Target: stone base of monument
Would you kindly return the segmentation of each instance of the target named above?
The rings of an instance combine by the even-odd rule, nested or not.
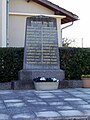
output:
[[[24,70],[20,70],[18,74],[20,74],[18,76],[19,80],[17,81],[13,81],[12,83],[12,87],[10,88],[15,89],[35,89],[35,88],[34,84],[33,79],[39,77],[51,78],[55,78],[61,81],[63,81],[63,80],[65,77],[64,71],[62,70],[26,70],[22,69]]]
[[[55,78],[61,81],[65,78],[65,74],[63,70],[26,70],[22,69],[24,70],[19,71],[19,80],[33,80],[35,78],[40,77],[51,78]]]

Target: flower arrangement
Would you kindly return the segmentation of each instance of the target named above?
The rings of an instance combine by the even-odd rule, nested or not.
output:
[[[39,78],[35,78],[33,79],[35,88],[37,90],[54,90],[58,89],[59,82],[60,81],[55,78],[49,78],[41,77],[37,77]]]
[[[87,75],[81,75],[81,78],[90,78],[90,74],[85,74]]]
[[[37,77],[39,78],[34,78],[33,81],[36,82],[58,82],[60,81],[55,78],[49,78],[41,77]]]

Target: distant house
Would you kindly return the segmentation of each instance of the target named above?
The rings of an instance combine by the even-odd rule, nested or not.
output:
[[[24,45],[25,38],[25,34],[26,18],[31,16],[40,15],[44,15],[54,17],[56,17],[57,21],[58,34],[59,46],[61,46],[61,24],[66,24],[64,23],[72,22],[78,20],[78,16],[58,6],[52,3],[47,0],[0,0],[0,47],[23,47]]]

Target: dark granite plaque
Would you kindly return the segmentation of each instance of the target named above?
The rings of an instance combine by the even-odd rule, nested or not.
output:
[[[57,23],[55,18],[48,17],[44,16],[35,16],[33,17],[28,17],[26,23],[26,28],[25,43],[24,60],[24,69],[59,69],[59,61],[58,44],[57,27]]]

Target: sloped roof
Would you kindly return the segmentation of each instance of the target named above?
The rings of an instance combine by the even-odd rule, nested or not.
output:
[[[67,17],[63,19],[62,20],[62,24],[65,24],[66,23],[75,21],[79,19],[79,17],[71,12],[66,10],[65,9],[58,6],[59,5],[52,4],[54,3],[47,1],[49,0],[32,0],[33,1],[51,10],[54,11],[55,16],[56,15],[62,15]],[[28,1],[26,2],[32,1],[30,0],[26,0]]]

